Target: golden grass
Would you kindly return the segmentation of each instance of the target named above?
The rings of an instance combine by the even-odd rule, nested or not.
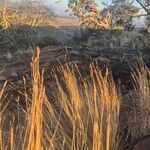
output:
[[[76,75],[74,72],[75,68],[74,66],[72,72],[68,66],[62,68],[63,85],[61,83],[58,76],[56,76],[56,80],[58,93],[58,99],[62,109],[64,113],[69,120],[70,125],[72,126],[71,129],[73,131],[72,140],[71,139],[72,145],[69,149],[83,149],[83,147],[87,147],[84,149],[105,149],[107,150],[112,149],[117,149],[118,147],[117,131],[118,127],[119,115],[120,104],[119,97],[114,84],[109,78],[108,72],[103,76],[99,69],[92,65],[90,71],[91,69],[91,81],[84,81],[83,77],[78,77],[80,73]],[[66,88],[67,92],[64,92]],[[63,88],[65,84],[65,89]]]
[[[132,76],[133,76],[135,88],[135,92],[137,96],[136,103],[136,107],[132,109],[134,109],[134,114],[130,115],[133,117],[129,118],[129,123],[130,131],[132,139],[133,140],[145,135],[149,134],[150,132],[150,80],[149,82],[150,76],[150,71],[141,59],[140,62]]]
[[[39,68],[39,49],[37,49],[37,53],[33,60],[32,61],[32,68],[33,84],[32,91],[33,91],[32,95],[32,99],[31,108],[29,110],[28,115],[27,130],[28,132],[26,136],[25,142],[27,142],[27,149],[31,150],[36,149],[34,150],[42,149],[42,143],[41,145],[42,135],[42,119],[43,121],[42,114],[42,110],[43,100],[45,93],[43,83],[43,71],[41,76],[40,77]]]
[[[31,150],[51,149],[53,150],[57,149],[76,150],[117,150],[121,149],[120,140],[120,136],[118,130],[119,124],[120,106],[121,104],[120,99],[120,95],[109,71],[103,72],[98,68],[98,65],[91,64],[89,78],[84,78],[76,65],[69,65],[67,64],[53,70],[51,74],[53,80],[52,85],[52,90],[48,94],[44,85],[44,70],[40,71],[39,64],[39,59],[40,51],[38,47],[32,61],[32,96],[31,101],[25,90],[26,99],[28,106],[26,111],[22,109],[18,111],[24,111],[23,116],[25,124],[23,125],[18,121],[16,125],[11,125],[6,136],[2,124],[4,115],[4,109],[0,111],[0,149],[18,149],[22,150],[26,149]],[[148,80],[149,70],[145,67],[139,69],[137,73],[133,75],[137,86],[136,91],[138,91],[139,95],[138,105],[143,119],[141,124],[139,124],[140,128],[136,128],[134,125],[130,126],[130,133],[133,139],[139,133],[146,134],[149,130],[149,104],[148,93],[149,95]],[[0,92],[0,104],[1,104],[6,83]],[[137,122],[137,113],[132,119]],[[5,137],[9,141],[5,142]],[[4,107],[6,111],[8,107]],[[9,123],[13,124],[13,122]]]
[[[4,85],[0,90],[0,149],[3,149],[3,144],[2,131],[2,116],[4,109],[2,109],[2,105],[3,101],[2,98],[4,91],[4,90],[6,86],[6,82]]]

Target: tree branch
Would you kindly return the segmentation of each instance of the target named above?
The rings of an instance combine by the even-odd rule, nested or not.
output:
[[[141,5],[140,6],[148,13],[146,14],[150,14],[149,10],[145,7],[147,6],[144,6],[140,0],[136,0],[137,3]]]

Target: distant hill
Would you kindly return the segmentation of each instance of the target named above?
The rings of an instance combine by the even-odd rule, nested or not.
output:
[[[72,26],[79,27],[80,25],[80,23],[77,18],[73,17],[59,16],[57,17],[56,18],[56,19],[54,23],[54,26]]]
[[[55,22],[54,21],[54,26],[72,26],[79,27],[80,26],[80,22],[79,21],[76,17],[72,16],[57,16]],[[145,28],[145,18],[143,17],[139,17],[141,18],[136,18],[133,20],[133,24],[134,24],[136,28]]]

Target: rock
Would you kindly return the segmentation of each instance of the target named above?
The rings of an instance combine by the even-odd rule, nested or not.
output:
[[[100,56],[96,59],[103,63],[105,63],[109,64],[111,60],[101,56]]]
[[[6,81],[8,79],[4,76],[0,76],[0,81]]]
[[[81,52],[76,50],[72,50],[70,53],[70,55],[80,55],[81,53]]]
[[[143,137],[136,141],[136,142],[131,149],[132,150],[150,150],[150,135],[147,135]]]
[[[10,73],[10,77],[17,77],[19,75],[14,71]]]
[[[6,78],[4,69],[3,69],[1,70],[0,71],[0,81],[4,81],[8,79]]]
[[[142,53],[142,57],[145,63],[149,68],[150,66],[150,47],[148,47],[146,48],[141,51]]]
[[[9,52],[7,52],[6,59],[7,57],[8,61],[11,61],[13,57],[13,55]]]

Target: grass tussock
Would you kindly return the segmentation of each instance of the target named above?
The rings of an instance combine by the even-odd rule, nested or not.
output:
[[[32,68],[32,89],[29,95],[26,88],[23,94],[25,98],[26,105],[26,109],[18,105],[13,111],[8,109],[9,103],[10,102],[4,103],[6,97],[4,92],[6,87],[6,83],[1,89],[0,94],[0,104],[2,108],[0,112],[0,149],[27,149],[31,150],[52,149],[66,149],[79,150],[83,149],[104,150],[122,150],[125,145],[121,140],[122,136],[119,132],[120,130],[120,115],[125,115],[122,117],[127,117],[129,130],[128,135],[131,135],[131,142],[149,133],[150,131],[150,120],[149,116],[150,112],[149,105],[149,100],[150,96],[149,89],[149,81],[150,73],[148,68],[141,61],[140,65],[133,74],[133,78],[135,82],[135,92],[137,99],[131,100],[137,105],[133,105],[132,110],[129,115],[122,114],[119,107],[124,107],[120,101],[121,97],[109,71],[102,72],[97,65],[91,64],[88,78],[83,77],[77,66],[74,64],[72,65],[66,64],[53,70],[50,75],[53,82],[51,82],[52,87],[51,91],[47,86],[45,86],[48,81],[44,81],[44,70],[40,71],[39,62],[40,49],[38,47],[31,64]],[[21,115],[22,119],[16,121],[16,118]],[[7,116],[8,110],[11,115],[11,118]],[[25,79],[24,80],[24,87],[27,87]]]
[[[2,131],[2,116],[5,109],[5,106],[2,110],[3,99],[1,98],[3,98],[4,90],[6,86],[6,82],[2,88],[1,86],[0,93],[0,109],[1,107],[0,112],[0,149],[3,149],[3,144]]]
[[[117,129],[118,129],[119,114],[120,104],[119,97],[115,86],[113,82],[109,78],[108,72],[103,76],[99,69],[91,65],[91,81],[85,81],[80,75],[80,79],[78,79],[79,74],[77,75],[73,72],[67,66],[65,69],[63,66],[62,70],[63,84],[62,84],[56,75],[56,80],[59,97],[58,98],[60,104],[63,112],[67,116],[63,119],[68,118],[72,133],[71,148],[68,144],[68,148],[79,149],[84,149],[84,147],[91,149],[118,149]],[[64,121],[62,125],[64,127]],[[78,85],[80,81],[80,86]],[[65,84],[65,89],[63,88]]]
[[[25,124],[21,125],[20,121],[15,127],[15,125],[11,125],[8,131],[8,135],[6,136],[2,125],[0,129],[0,134],[1,138],[0,143],[1,149],[34,149],[38,150],[43,149],[87,149],[100,150],[98,149],[107,150],[117,150],[119,146],[118,126],[119,122],[119,118],[120,102],[118,93],[114,83],[108,71],[108,69],[104,75],[97,67],[91,64],[90,73],[90,77],[89,81],[85,81],[78,70],[76,66],[69,67],[68,65],[64,66],[57,70],[52,73],[56,84],[55,85],[51,95],[53,95],[51,99],[46,95],[44,86],[43,71],[40,74],[39,63],[39,49],[37,49],[37,52],[32,61],[32,99],[26,103],[31,103],[26,111],[22,109],[19,110],[24,112],[24,116]],[[1,121],[4,117],[4,114],[1,113]],[[4,141],[6,137],[8,142]],[[26,102],[28,99],[26,97]],[[23,144],[16,144],[21,143]]]
[[[138,138],[149,134],[150,132],[150,96],[150,71],[146,66],[142,60],[140,60],[140,64],[136,67],[136,71],[134,72],[132,76],[133,76],[135,88],[135,92],[137,96],[136,96],[137,98],[135,103],[135,105],[137,107],[133,108],[133,113],[129,119],[129,124],[131,136],[132,140],[138,139]]]

